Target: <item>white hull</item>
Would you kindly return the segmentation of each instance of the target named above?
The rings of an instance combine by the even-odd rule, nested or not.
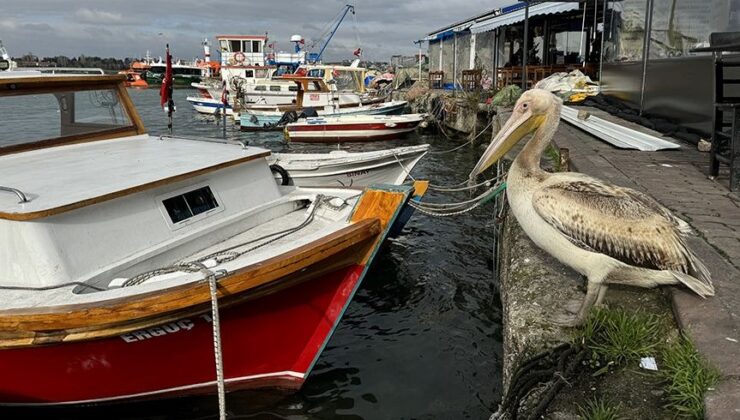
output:
[[[407,177],[414,167],[428,151],[430,145],[418,145],[371,152],[351,153],[342,151],[320,154],[299,154],[275,153],[268,160],[270,164],[277,164],[287,171],[294,185],[304,187],[320,187],[345,186],[362,187],[378,184],[390,184],[399,185],[406,181]]]

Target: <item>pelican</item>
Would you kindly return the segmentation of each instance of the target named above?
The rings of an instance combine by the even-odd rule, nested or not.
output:
[[[534,89],[525,92],[517,102],[511,116],[491,143],[470,174],[471,180],[501,158],[519,141],[530,133],[535,133],[514,160],[507,175],[507,193],[511,210],[524,231],[535,244],[563,263],[587,277],[587,292],[575,315],[562,315],[555,318],[557,325],[577,326],[582,324],[593,306],[601,304],[610,283],[650,288],[662,285],[683,284],[701,297],[714,296],[714,290],[708,269],[687,246],[685,236],[691,232],[690,226],[646,194],[631,189],[610,184],[586,175],[572,172],[549,173],[540,168],[541,156],[555,134],[560,121],[561,100],[546,90]]]

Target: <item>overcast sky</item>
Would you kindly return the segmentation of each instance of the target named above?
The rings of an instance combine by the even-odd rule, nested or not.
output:
[[[290,50],[289,36],[300,33],[309,42],[336,16],[347,0],[70,0],[0,0],[0,36],[11,56],[19,56],[29,52],[42,56],[66,55],[71,56],[85,55],[109,57],[140,57],[149,49],[153,56],[163,55],[165,41],[170,43],[173,55],[183,58],[202,56],[201,40],[207,36],[214,43],[214,36],[220,34],[269,34],[270,42],[276,41],[278,50]],[[356,27],[351,16],[347,17],[325,52],[326,60],[350,58],[359,41],[365,59],[387,61],[392,54],[413,54],[417,49],[412,42],[440,27],[495,8],[515,3],[517,0],[356,0]]]

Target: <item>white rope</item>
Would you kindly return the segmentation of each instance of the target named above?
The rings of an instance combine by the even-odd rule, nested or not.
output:
[[[502,184],[499,183],[474,199],[459,203],[442,204],[440,203],[422,203],[411,201],[408,202],[409,205],[420,212],[427,215],[435,217],[446,217],[459,215],[467,213],[475,209],[488,200],[489,196],[494,196],[502,193],[506,190],[502,188]],[[475,203],[467,208],[455,211],[450,211],[471,202]],[[435,205],[441,208],[435,208],[434,205]],[[448,206],[447,210],[443,206]]]
[[[211,300],[211,308],[212,328],[214,355],[218,396],[219,416],[220,420],[226,420],[225,386],[222,351],[220,322],[217,292],[217,282],[216,275],[202,263],[196,262],[194,264],[198,266],[203,274],[207,279],[209,285]]]
[[[466,142],[452,149],[444,151],[431,151],[428,153],[435,154],[444,154],[452,152],[458,150],[463,147],[471,143],[480,137],[493,123],[493,119],[492,118],[488,125],[479,133],[474,137]],[[444,131],[444,130],[439,122],[435,120],[443,134],[449,138],[450,138]]]
[[[420,205],[418,206],[431,208],[435,207],[438,208],[453,207],[460,207],[464,205],[476,202],[484,198],[495,190],[499,186],[497,185],[491,188],[490,188],[483,193],[469,200],[464,201],[456,203],[444,203],[422,202],[416,204]]]

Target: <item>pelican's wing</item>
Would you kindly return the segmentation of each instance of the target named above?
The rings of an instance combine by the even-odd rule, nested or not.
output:
[[[540,189],[535,192],[532,199],[535,210],[542,218],[569,238],[577,246],[607,255],[632,266],[655,269],[676,271],[684,273],[696,271],[695,258],[687,248],[681,234],[689,227],[686,223],[674,217],[670,211],[645,194],[629,189],[606,184],[596,179],[578,176],[573,177]]]

